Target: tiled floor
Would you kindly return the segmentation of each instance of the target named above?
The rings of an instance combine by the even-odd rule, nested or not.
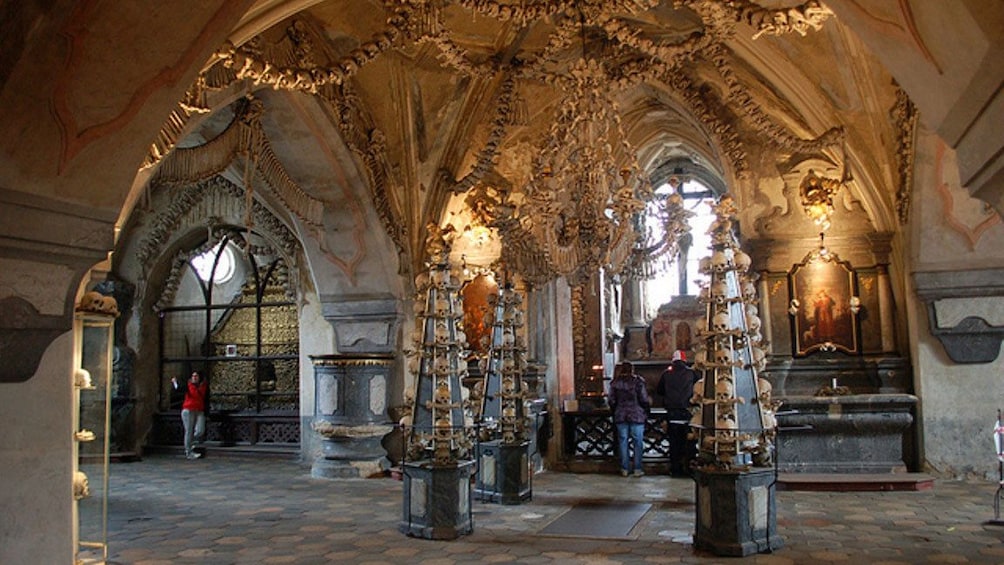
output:
[[[772,554],[753,555],[740,560],[695,551],[690,544],[694,520],[693,481],[652,475],[638,478],[615,475],[541,473],[534,478],[533,499],[519,506],[474,503],[474,533],[452,541],[432,541],[407,537],[397,530],[402,511],[402,483],[392,479],[312,479],[307,466],[292,461],[213,457],[192,461],[176,456],[154,456],[139,462],[112,465],[109,517],[110,562],[124,564],[338,563],[447,565],[457,563],[597,564],[658,563],[851,564],[1004,563],[1004,527],[983,525],[993,514],[994,483],[939,481],[928,491],[847,493],[781,491],[777,493],[778,529],[785,546]],[[539,530],[580,500],[648,501],[652,506],[626,540],[567,538],[536,535]]]

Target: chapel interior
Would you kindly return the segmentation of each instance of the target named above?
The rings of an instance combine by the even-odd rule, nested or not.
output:
[[[699,369],[725,363],[700,342],[730,322],[712,315],[726,293],[747,306],[743,321],[751,352],[744,363],[778,427],[771,464],[785,472],[908,473],[997,480],[992,430],[999,416],[1004,325],[1004,93],[1004,5],[993,0],[614,0],[214,0],[149,4],[54,0],[0,3],[0,412],[6,437],[0,448],[0,562],[72,563],[77,537],[73,488],[78,462],[87,455],[120,461],[179,451],[184,433],[172,380],[201,370],[212,386],[207,449],[261,457],[285,456],[316,478],[370,477],[388,474],[439,436],[408,435],[435,406],[449,406],[447,428],[471,425],[470,404],[501,413],[503,435],[511,395],[531,470],[616,473],[616,443],[604,392],[618,362],[631,361],[651,390],[677,350]],[[465,343],[449,372],[456,390],[440,404],[438,373],[418,350],[437,339]],[[110,368],[96,405],[87,407],[78,378],[90,362]],[[653,424],[648,470],[665,472],[660,428]],[[497,365],[522,383],[517,395],[485,378]],[[514,364],[490,356],[502,344],[520,350]],[[735,252],[714,247],[722,233],[735,242]],[[82,443],[79,429],[97,430],[99,442]],[[99,332],[102,350],[87,349]]]

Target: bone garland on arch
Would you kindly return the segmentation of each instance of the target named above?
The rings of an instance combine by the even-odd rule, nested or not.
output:
[[[716,44],[709,47],[709,58],[714,64],[725,81],[728,89],[727,95],[728,100],[739,106],[747,117],[750,124],[776,146],[800,153],[817,153],[828,147],[844,142],[846,135],[842,127],[830,128],[814,139],[802,139],[795,136],[782,126],[774,122],[753,99],[748,90],[739,83],[728,59],[724,45]]]
[[[656,7],[661,3],[654,0],[624,0],[600,3],[538,2],[509,5],[489,1],[461,0],[458,5],[478,14],[503,21],[514,21],[522,25],[550,18],[555,20],[556,28],[543,55],[527,58],[527,76],[547,74],[535,66],[553,58],[553,54],[572,43],[581,25],[579,14],[588,25],[602,28],[608,39],[627,45],[650,57],[668,61],[687,56],[734,33],[734,23],[744,21],[760,29],[755,37],[765,33],[779,34],[794,31],[804,35],[809,28],[819,29],[832,12],[813,0],[796,7],[779,10],[764,9],[747,0],[724,3],[710,0],[688,0],[677,2],[677,7],[686,7],[699,14],[705,27],[696,39],[689,39],[677,45],[661,45],[641,37],[626,27],[615,14],[633,15]],[[250,79],[256,84],[266,84],[276,89],[297,90],[314,93],[324,86],[343,84],[365,65],[406,38],[419,43],[430,42],[440,50],[442,63],[468,76],[487,76],[497,64],[493,59],[476,65],[454,41],[448,29],[443,25],[441,12],[450,2],[435,3],[398,0],[385,4],[389,11],[384,28],[359,47],[325,67],[302,61],[296,66],[278,65],[269,60],[251,43],[239,46],[228,43],[217,51],[213,63],[219,62],[234,73],[235,79]],[[209,87],[220,87],[203,81]]]
[[[277,89],[297,90],[314,93],[322,86],[342,84],[363,66],[394,45],[405,35],[405,30],[408,20],[399,13],[388,16],[386,27],[346,55],[326,68],[317,67],[309,68],[280,66],[264,60],[252,49],[227,43],[216,53],[216,60],[222,63],[225,67],[234,71],[237,79],[250,79],[256,84],[265,84]]]
[[[800,5],[789,8],[772,10],[761,7],[747,0],[733,0],[741,19],[758,30],[752,37],[754,40],[764,35],[773,35],[777,36],[794,32],[804,37],[810,29],[817,31],[821,29],[825,21],[833,15],[832,10],[815,0],[811,0]]]
[[[213,249],[223,238],[213,238],[209,239],[198,247],[188,250],[180,250],[172,260],[170,271],[165,279],[159,298],[152,308],[154,312],[158,312],[172,305],[186,268],[193,258]],[[226,235],[231,243],[251,254],[270,254],[274,251],[269,246],[252,246],[245,240],[242,232],[232,228],[221,228],[216,235]],[[289,273],[284,290],[287,298],[293,301],[296,297],[293,273]],[[290,270],[287,264],[285,269]]]
[[[387,160],[385,136],[381,130],[372,125],[372,119],[365,115],[358,96],[348,83],[323,89],[319,94],[334,109],[335,121],[348,148],[360,158],[363,164],[363,170],[369,177],[375,209],[385,229],[400,252],[408,250],[409,232],[406,222],[401,220],[402,213],[395,209],[391,196],[391,182],[390,165]]]
[[[672,73],[666,77],[667,83],[683,100],[708,131],[716,140],[736,175],[741,177],[749,172],[750,168],[746,151],[740,135],[729,121],[722,118],[707,102],[711,99],[685,72]]]
[[[170,197],[170,203],[166,210],[157,215],[152,223],[153,227],[140,244],[136,256],[145,276],[149,271],[152,261],[159,255],[174,233],[181,225],[184,218],[197,206],[211,200],[219,193],[233,200],[235,211],[236,204],[243,201],[243,190],[224,178],[216,176],[196,183],[188,185]],[[288,258],[295,258],[294,252],[298,247],[298,240],[282,222],[255,200],[253,210],[256,224],[281,246],[282,253]],[[213,218],[220,215],[221,210],[205,210],[201,217]]]
[[[253,99],[244,103],[227,129],[215,138],[200,146],[174,150],[158,169],[155,177],[162,182],[184,183],[200,181],[219,173],[231,165],[238,154],[242,154],[255,163],[255,168],[272,192],[285,206],[311,229],[318,231],[323,227],[322,223],[324,203],[308,194],[292,180],[274,152],[261,125],[260,118],[263,107],[259,100]]]
[[[465,192],[481,180],[493,165],[507,130],[507,126],[512,123],[512,118],[515,112],[516,94],[515,78],[511,72],[505,79],[499,91],[494,117],[491,122],[492,126],[484,147],[479,151],[477,160],[471,171],[452,188],[453,192],[458,193]]]
[[[915,135],[919,114],[906,92],[902,88],[896,87],[896,101],[890,112],[895,124],[895,130],[898,134],[896,153],[899,177],[899,184],[896,194],[896,208],[900,224],[905,225],[909,220],[912,188],[913,184],[913,169],[915,154]]]

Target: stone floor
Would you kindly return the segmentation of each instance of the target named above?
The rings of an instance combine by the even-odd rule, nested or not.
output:
[[[541,473],[534,478],[532,501],[513,506],[476,502],[473,507],[474,533],[452,541],[431,541],[407,537],[397,530],[402,511],[402,483],[393,479],[311,479],[308,467],[293,461],[214,457],[190,461],[178,456],[152,456],[138,462],[112,465],[109,504],[109,563],[135,565],[270,563],[318,564],[325,563],[450,565],[456,563],[595,564],[664,563],[736,563],[740,558],[725,558],[694,550],[691,543],[695,511],[692,480],[652,475],[624,478],[617,475]],[[778,529],[785,546],[772,554],[751,555],[740,560],[755,564],[863,563],[886,564],[951,563],[1004,563],[1004,527],[983,524],[992,517],[996,484],[984,482],[937,481],[933,489],[916,492],[878,492],[856,493],[782,491],[777,493]],[[536,535],[545,525],[581,500],[643,501],[653,505],[626,540],[569,538]]]

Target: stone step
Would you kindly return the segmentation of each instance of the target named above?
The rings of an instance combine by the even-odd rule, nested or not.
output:
[[[846,492],[869,491],[914,491],[929,490],[934,488],[934,477],[923,473],[779,473],[777,490],[800,491],[817,491]]]

